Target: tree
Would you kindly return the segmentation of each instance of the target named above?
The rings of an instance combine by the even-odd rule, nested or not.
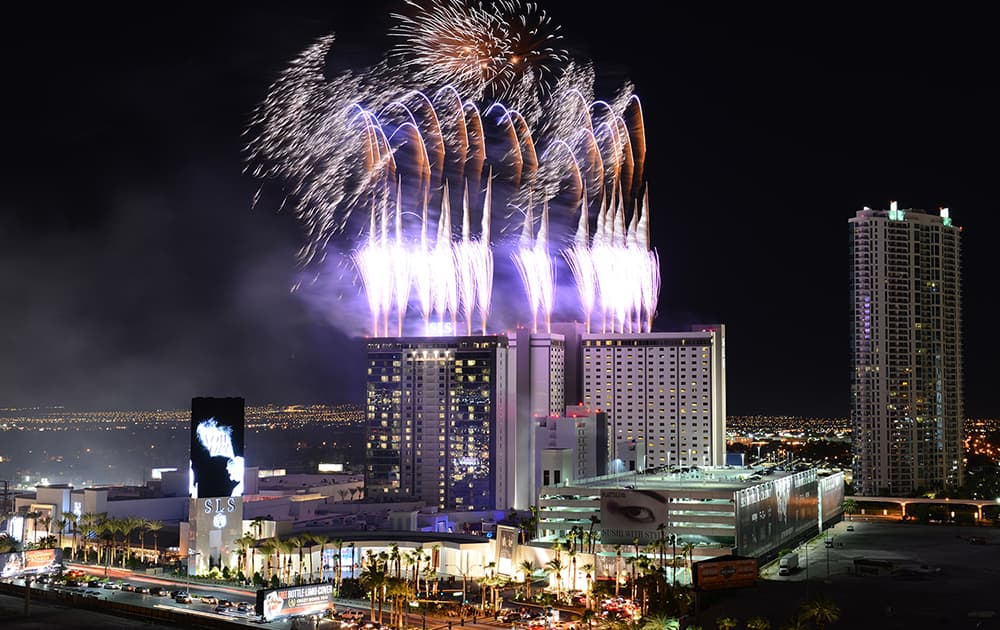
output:
[[[739,624],[735,618],[727,616],[723,616],[716,619],[716,624],[719,630],[732,630]]]
[[[535,569],[534,563],[530,560],[523,560],[519,566],[520,570],[524,573],[524,582],[526,590],[526,598],[531,599],[531,589],[532,575]]]
[[[315,533],[309,535],[312,545],[320,545],[320,556],[321,574],[319,579],[322,579],[322,574],[323,558],[325,554],[325,546],[330,540],[329,536],[322,534]],[[310,548],[309,560],[310,562],[310,575],[313,580],[317,579],[315,576],[315,564],[313,558],[312,549]]]
[[[557,601],[561,599],[562,579],[562,572],[565,568],[561,559],[557,556],[548,562],[545,566],[546,570],[550,573],[554,573],[556,577],[556,599]]]
[[[693,585],[693,550],[695,549],[695,545],[690,542],[684,542],[682,545],[682,556],[686,557],[686,565],[689,575],[689,582]]]
[[[592,594],[592,580],[595,569],[595,565],[591,563],[583,564],[581,568],[585,573],[586,579],[585,604],[585,608],[589,610],[591,606],[590,602]]]
[[[590,526],[588,538],[588,553],[593,553],[594,545],[595,541],[594,530],[596,524],[600,523],[600,517],[596,514],[591,514],[589,517],[590,522]]]
[[[154,554],[156,558],[156,563],[159,564],[158,537],[158,533],[164,526],[163,522],[158,520],[150,520],[146,522],[146,529],[153,534],[154,550]]]
[[[782,630],[809,630],[808,621],[803,615],[794,615],[782,626]]]
[[[848,497],[843,500],[842,506],[844,513],[850,516],[858,512],[858,504],[856,500]]]
[[[72,525],[73,545],[70,559],[75,560],[75,556],[77,547],[77,535],[78,515],[73,512],[65,513],[65,519]]]
[[[59,550],[63,549],[63,542],[65,530],[69,524],[69,520],[65,517],[56,520],[57,528],[58,526]]]
[[[678,619],[664,615],[660,615],[647,618],[639,630],[679,630],[680,626]]]
[[[771,624],[767,618],[759,616],[755,616],[746,621],[747,630],[770,630]]]
[[[840,619],[840,608],[830,600],[825,598],[818,598],[808,602],[803,605],[802,617],[813,621],[818,630],[822,630],[828,624],[834,623]]]
[[[622,547],[620,544],[616,544],[614,548],[616,555],[615,580],[615,593],[616,599],[619,595],[619,586],[620,582],[619,577],[621,574],[621,567]]]

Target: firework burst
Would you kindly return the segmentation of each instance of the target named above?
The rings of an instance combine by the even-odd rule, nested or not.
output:
[[[402,70],[418,82],[442,85],[451,84],[470,99],[487,102],[502,101],[526,113],[533,103],[548,96],[551,82],[555,80],[562,64],[568,61],[569,55],[561,46],[563,40],[559,27],[537,3],[511,0],[475,4],[457,0],[406,1],[412,12],[392,14],[397,21],[389,33],[399,40],[390,53],[391,58],[399,62]]]
[[[649,242],[649,205],[645,190],[645,132],[641,104],[628,83],[608,102],[594,97],[594,71],[590,64],[570,62],[560,47],[559,29],[537,5],[515,1],[470,5],[454,0],[425,3],[406,0],[415,15],[398,15],[392,34],[407,40],[373,68],[325,78],[324,65],[334,43],[333,35],[321,38],[290,63],[253,114],[247,147],[251,171],[258,179],[279,181],[306,233],[299,259],[303,266],[322,265],[331,252],[360,284],[368,310],[366,329],[373,335],[429,334],[434,328],[487,334],[495,283],[521,280],[533,330],[548,330],[553,310],[582,315],[588,327],[618,332],[651,330],[660,288],[659,261]],[[558,304],[557,266],[568,266],[578,297],[572,306]]]

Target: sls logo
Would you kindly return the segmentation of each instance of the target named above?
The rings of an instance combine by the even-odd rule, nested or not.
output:
[[[233,496],[229,498],[223,498],[205,499],[203,504],[204,514],[210,514],[214,512],[220,514],[228,512],[230,513],[235,511],[236,507],[236,500]]]

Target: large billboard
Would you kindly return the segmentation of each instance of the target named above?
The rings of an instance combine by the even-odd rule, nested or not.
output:
[[[658,539],[661,535],[657,528],[662,523],[666,523],[668,518],[668,499],[666,494],[657,491],[636,489],[601,489],[601,542],[615,544],[632,544],[634,539],[638,538],[640,544],[648,544]]]
[[[838,517],[843,511],[843,505],[845,485],[843,472],[839,472],[823,477],[819,478],[820,507],[819,522],[821,526],[828,523]]]
[[[290,616],[320,614],[333,608],[333,583],[319,583],[273,589],[257,590],[255,612],[268,622]]]
[[[758,557],[771,553],[790,543],[813,528],[817,528],[818,512],[818,490],[816,470],[808,470],[756,484],[736,493],[737,508],[736,513],[737,528],[736,537],[737,552],[742,556]]]
[[[748,558],[733,556],[722,556],[693,563],[694,575],[694,583],[697,588],[704,590],[712,590],[750,586],[755,585],[758,575],[758,563],[756,558]]]
[[[497,557],[497,570],[500,574],[513,577],[517,569],[514,565],[514,561],[515,551],[518,539],[518,529],[510,526],[498,525],[496,529],[497,531],[496,543]]]
[[[62,555],[62,549],[37,549],[21,552],[14,552],[0,555],[0,577],[6,578],[11,577],[19,577],[25,575],[33,575],[46,574],[55,572],[61,567]]]
[[[244,398],[215,398],[201,397],[192,399],[190,462],[190,498],[242,497],[244,484]]]

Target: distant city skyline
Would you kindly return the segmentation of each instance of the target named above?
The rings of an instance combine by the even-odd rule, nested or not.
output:
[[[195,396],[243,396],[249,403],[362,403],[365,338],[346,336],[337,326],[344,302],[362,295],[358,286],[307,303],[291,287],[324,293],[332,276],[298,268],[297,253],[307,236],[288,208],[279,211],[284,190],[268,185],[251,210],[260,182],[244,172],[247,124],[283,68],[318,38],[335,33],[328,75],[373,64],[388,47],[389,13],[406,8],[402,0],[360,5],[202,7],[197,14],[170,6],[142,29],[122,29],[110,11],[78,6],[52,15],[33,8],[3,45],[14,97],[6,103],[11,121],[2,167],[10,183],[0,197],[0,335],[0,407],[59,404],[80,409],[182,409]],[[990,239],[1000,231],[991,147],[997,145],[1000,87],[990,80],[994,44],[988,21],[949,11],[849,12],[791,25],[785,12],[755,8],[724,11],[673,6],[667,19],[645,19],[635,10],[607,12],[597,19],[567,0],[544,2],[573,57],[592,60],[600,96],[630,81],[643,103],[651,216],[651,244],[658,253],[662,283],[653,330],[668,332],[709,320],[727,325],[727,412],[845,418],[850,413],[850,291],[846,220],[863,207],[948,208],[963,233],[965,416],[1000,416],[989,382],[993,357],[1000,352],[985,299],[991,294],[995,264]]]

